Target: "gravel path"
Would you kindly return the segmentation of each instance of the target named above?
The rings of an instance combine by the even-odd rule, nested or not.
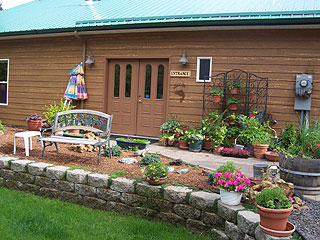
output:
[[[289,217],[289,221],[293,223],[301,234],[308,240],[319,240],[320,238],[320,202],[309,200],[305,200],[305,205],[306,205],[310,208],[306,210],[301,212],[297,211],[292,212],[291,216]]]

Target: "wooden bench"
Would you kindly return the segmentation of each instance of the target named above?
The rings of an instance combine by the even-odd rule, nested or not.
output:
[[[86,110],[81,109],[79,110],[73,110],[60,112],[55,114],[54,125],[50,128],[44,129],[40,129],[41,136],[37,141],[41,141],[43,149],[42,153],[42,157],[46,156],[45,155],[45,148],[50,145],[54,144],[59,153],[57,143],[82,144],[88,145],[92,145],[95,147],[99,147],[99,154],[97,164],[100,165],[101,147],[105,145],[108,145],[110,157],[111,159],[110,138],[110,134],[111,126],[113,115],[109,115],[98,111]],[[97,139],[90,139],[74,137],[65,136],[56,134],[58,132],[62,133],[64,131],[70,130],[72,129],[76,129],[95,132]],[[45,136],[44,134],[47,130],[51,131],[51,136]]]

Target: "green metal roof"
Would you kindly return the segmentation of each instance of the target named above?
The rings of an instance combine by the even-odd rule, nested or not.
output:
[[[85,4],[85,0],[37,0],[12,8],[0,12],[0,35],[32,34],[37,33],[47,33],[104,29],[116,29],[150,27],[190,26],[239,25],[282,24],[301,24],[320,23],[320,0],[104,0],[96,1],[92,4]]]

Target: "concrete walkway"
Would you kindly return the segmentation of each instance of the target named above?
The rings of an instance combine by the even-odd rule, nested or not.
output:
[[[191,152],[186,150],[182,150],[176,147],[164,147],[159,145],[159,143],[154,143],[150,145],[149,153],[155,153],[159,152],[163,156],[174,159],[180,159],[186,163],[193,165],[197,165],[206,169],[212,170],[216,170],[220,166],[228,161],[233,161],[237,167],[241,167],[242,171],[245,175],[249,177],[253,177],[253,164],[261,164],[274,165],[278,165],[278,163],[274,163],[269,161],[265,159],[257,159],[253,157],[247,158],[248,159],[242,158],[225,157],[223,156],[214,154],[204,151],[197,153]]]

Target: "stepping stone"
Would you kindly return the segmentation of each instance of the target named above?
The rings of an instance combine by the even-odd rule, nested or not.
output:
[[[187,168],[184,169],[178,170],[176,171],[180,174],[185,174],[190,170]]]
[[[119,160],[120,163],[133,164],[138,162],[136,159],[132,158],[123,158]]]

